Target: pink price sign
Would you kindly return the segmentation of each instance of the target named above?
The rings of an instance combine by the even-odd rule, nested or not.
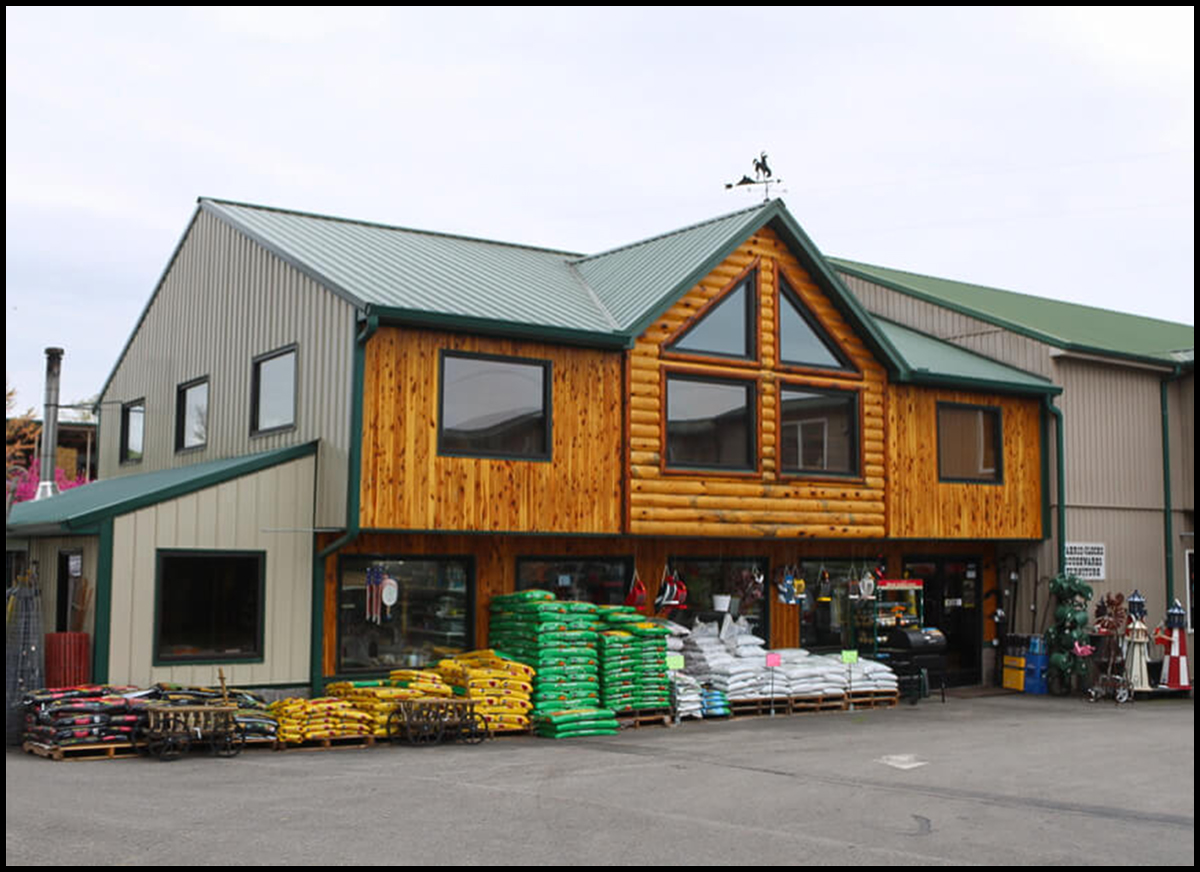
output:
[[[778,653],[770,652],[766,654],[766,667],[773,668],[780,667],[782,664],[782,656]]]

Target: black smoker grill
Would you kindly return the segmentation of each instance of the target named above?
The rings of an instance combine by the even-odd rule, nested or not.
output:
[[[947,643],[945,635],[937,628],[896,627],[888,632],[881,653],[886,655],[886,661],[897,675],[900,694],[914,704],[922,697],[928,697],[932,688],[940,688],[942,699],[945,703],[945,679],[947,668]]]

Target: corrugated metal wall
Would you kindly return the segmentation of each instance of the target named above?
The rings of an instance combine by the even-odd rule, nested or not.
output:
[[[868,311],[872,313],[1037,375],[1053,379],[1053,365],[1049,356],[1050,346],[989,323],[890,289],[872,282],[842,273],[838,274]]]
[[[28,560],[38,563],[38,578],[42,596],[43,624],[46,632],[55,632],[58,580],[57,576],[59,553],[66,551],[81,551],[83,556],[82,577],[88,581],[91,592],[84,628],[89,634],[93,632],[94,624],[95,587],[97,572],[98,536],[71,536],[66,537],[38,538],[29,540]]]
[[[1194,417],[1194,373],[1171,384],[1169,391],[1168,400],[1171,429],[1172,501],[1175,509],[1180,510],[1194,511],[1194,450],[1195,440]]]
[[[229,682],[245,686],[286,683],[305,684],[309,680],[310,619],[313,545],[311,496],[316,466],[311,456],[284,464],[116,518],[114,524],[110,658],[109,681],[144,686],[160,681],[210,685],[217,681],[217,665],[153,667],[156,590],[156,553],[158,549],[256,550],[266,552],[265,655],[262,663],[224,665]]]
[[[355,318],[353,307],[208,213],[199,212],[101,402],[100,478],[143,472],[252,453],[320,439],[317,525],[332,527],[344,526]],[[284,433],[250,436],[252,358],[293,343],[297,343],[297,427]],[[209,378],[208,443],[203,450],[176,454],[174,443],[175,392],[179,383],[205,376]],[[146,398],[144,457],[139,464],[119,464],[121,403]]]

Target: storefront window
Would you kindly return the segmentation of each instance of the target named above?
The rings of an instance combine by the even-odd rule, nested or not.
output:
[[[560,600],[578,600],[602,605],[623,603],[633,571],[633,558],[579,558],[557,557],[542,558],[522,557],[517,560],[517,590],[538,589],[553,592]]]
[[[424,666],[469,649],[473,642],[472,562],[468,558],[348,557],[341,559],[338,595],[338,672],[375,671]]]
[[[162,551],[157,553],[156,631],[155,662],[161,664],[195,661],[259,661],[263,657],[265,553],[259,552]]]
[[[869,568],[860,562],[831,560],[827,561],[805,561],[800,564],[798,577],[805,581],[805,593],[801,603],[801,646],[810,650],[832,651],[855,647],[859,580]]]
[[[720,611],[714,597],[729,597],[728,613],[735,617],[746,616],[755,635],[767,638],[767,611],[765,600],[769,576],[766,558],[738,558],[716,559],[672,557],[669,564],[687,587],[687,609],[672,615],[673,619],[686,621],[696,615]]]

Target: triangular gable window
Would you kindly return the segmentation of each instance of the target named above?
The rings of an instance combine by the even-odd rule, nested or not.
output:
[[[754,293],[756,273],[752,272],[705,311],[696,322],[689,326],[681,336],[668,346],[669,351],[700,355],[709,355],[750,360],[757,356],[755,333],[751,328],[755,323]]]
[[[779,327],[779,359],[781,364],[824,369],[857,370],[853,363],[810,313],[790,286],[781,278],[780,284]]]

